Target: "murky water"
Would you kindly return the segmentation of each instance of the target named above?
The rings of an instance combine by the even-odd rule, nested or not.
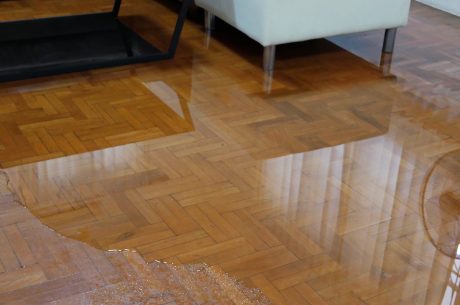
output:
[[[12,213],[21,219],[18,225],[29,228],[35,238],[24,237],[30,248],[34,249],[38,243],[45,243],[49,252],[41,258],[38,254],[35,259],[40,263],[40,259],[46,259],[46,263],[42,265],[44,273],[54,269],[67,270],[69,274],[62,277],[64,282],[66,276],[70,277],[76,274],[85,279],[84,284],[79,288],[70,284],[68,288],[64,287],[65,293],[50,293],[48,304],[101,305],[106,304],[117,305],[206,304],[217,304],[221,305],[240,304],[269,305],[270,301],[257,289],[248,289],[217,267],[211,267],[204,264],[184,265],[175,265],[158,261],[151,263],[146,263],[138,253],[129,250],[109,252],[95,249],[88,245],[65,238],[42,224],[25,208],[18,203],[8,185],[8,178],[4,173],[0,173],[0,212]],[[34,304],[34,299],[22,299],[24,295],[18,294],[17,299],[11,297],[5,301],[0,296],[0,304],[9,304],[21,300],[21,304]],[[21,265],[15,270],[8,270],[20,276],[22,272],[27,272],[28,266]],[[71,258],[63,261],[58,260],[59,264],[53,265],[53,258],[65,257]],[[47,282],[40,284],[44,294],[48,293]],[[70,250],[81,249],[75,257]],[[104,267],[100,267],[91,260],[95,258]],[[49,291],[53,290],[54,281],[50,280]],[[0,223],[0,229],[8,225]],[[85,265],[79,265],[82,261],[86,261]],[[16,291],[11,291],[13,297]],[[79,270],[73,270],[78,266]]]
[[[245,288],[220,270],[202,264],[196,265],[175,266],[167,263],[157,262],[145,264],[136,253],[124,252],[123,254],[134,268],[125,274],[124,281],[93,292],[87,295],[88,304],[189,304],[270,304],[267,298],[263,296],[259,290]]]

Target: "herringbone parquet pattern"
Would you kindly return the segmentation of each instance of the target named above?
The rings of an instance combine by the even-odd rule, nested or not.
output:
[[[184,115],[181,107],[186,104],[177,95],[171,94],[170,90],[164,83],[159,81],[144,84],[127,78],[111,80],[93,80],[92,83],[84,82],[62,88],[45,91],[11,94],[3,98],[0,110],[0,165],[9,166],[75,154],[148,139],[156,138],[192,130],[193,126]]]
[[[148,261],[163,260],[177,264],[206,263],[228,273],[248,286],[261,288],[274,304],[350,305],[443,304],[459,287],[449,280],[457,276],[457,261],[438,251],[427,236],[421,211],[421,194],[426,188],[429,174],[437,160],[460,149],[459,112],[459,68],[458,44],[460,21],[415,4],[410,25],[400,33],[393,71],[397,78],[383,77],[376,67],[324,40],[282,47],[270,94],[264,89],[264,76],[259,67],[260,51],[255,43],[225,26],[215,33],[209,44],[199,25],[188,23],[179,55],[174,61],[80,74],[75,82],[69,75],[62,82],[74,81],[76,86],[92,86],[95,93],[111,82],[131,85],[119,90],[133,98],[140,91],[171,114],[163,127],[173,131],[155,139],[6,169],[13,186],[26,206],[45,224],[62,234],[102,249],[135,249]],[[372,62],[379,56],[381,32],[335,39],[339,45],[355,44],[351,49]],[[17,99],[25,95],[47,95],[63,90],[57,78],[50,78],[41,85],[19,83],[6,88],[2,96]],[[454,171],[448,183],[436,176],[430,185],[442,186],[440,195],[429,191],[430,208],[441,202],[458,202],[458,176]],[[133,0],[125,13],[148,7],[153,11],[144,10],[153,23],[155,9],[166,20],[174,14],[161,4]],[[148,85],[160,80],[163,93],[159,94]],[[119,93],[110,95],[109,105],[117,105]],[[442,209],[435,213],[434,224],[443,219]],[[142,140],[126,136],[126,143]],[[117,144],[104,142],[105,147]]]
[[[0,291],[0,304],[111,304],[115,305],[138,304],[164,305],[179,304],[184,305],[208,302],[219,304],[254,304],[262,305],[268,302],[258,291],[246,289],[240,286],[217,268],[198,265],[184,267],[158,263],[148,265],[138,254],[131,252],[104,252],[81,243],[64,238],[47,228],[17,202],[15,196],[11,194],[6,186],[6,176],[2,174],[0,178],[0,205],[2,213],[0,217],[0,244],[1,248]]]

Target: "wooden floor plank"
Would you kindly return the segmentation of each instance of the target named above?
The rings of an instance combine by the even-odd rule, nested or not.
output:
[[[105,304],[109,295],[136,297],[137,286],[154,295],[154,304],[267,304],[254,302],[246,287],[259,287],[274,304],[351,305],[376,304],[458,304],[458,261],[455,257],[460,238],[457,219],[460,212],[460,86],[459,19],[413,2],[409,26],[400,28],[390,74],[378,69],[383,31],[377,31],[279,46],[276,69],[271,79],[260,69],[262,48],[249,38],[219,21],[210,38],[193,18],[187,21],[177,55],[173,60],[76,73],[0,85],[0,166],[6,170],[16,195],[10,194],[0,200],[0,304]],[[122,19],[153,43],[165,44],[176,19],[179,3],[168,0],[151,1],[128,0],[121,10]],[[0,1],[0,20],[5,20],[110,9],[107,1],[30,0],[26,1]],[[176,264],[158,266],[158,259]],[[38,220],[14,201],[18,199]],[[238,284],[226,277],[225,273],[242,281]],[[137,253],[105,252],[128,249]]]

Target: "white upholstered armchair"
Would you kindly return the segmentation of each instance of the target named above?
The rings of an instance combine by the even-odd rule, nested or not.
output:
[[[246,34],[264,46],[264,69],[273,70],[275,57],[276,45],[327,37],[337,35],[380,29],[385,29],[383,52],[392,53],[396,36],[396,29],[407,24],[409,12],[410,0],[195,0],[196,4],[204,9],[206,13],[206,27],[209,31],[213,26],[214,15],[218,17]]]

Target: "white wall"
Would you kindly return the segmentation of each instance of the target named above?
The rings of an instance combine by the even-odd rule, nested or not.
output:
[[[460,0],[416,0],[420,2],[431,6],[442,10],[453,14],[459,16],[460,16]]]

